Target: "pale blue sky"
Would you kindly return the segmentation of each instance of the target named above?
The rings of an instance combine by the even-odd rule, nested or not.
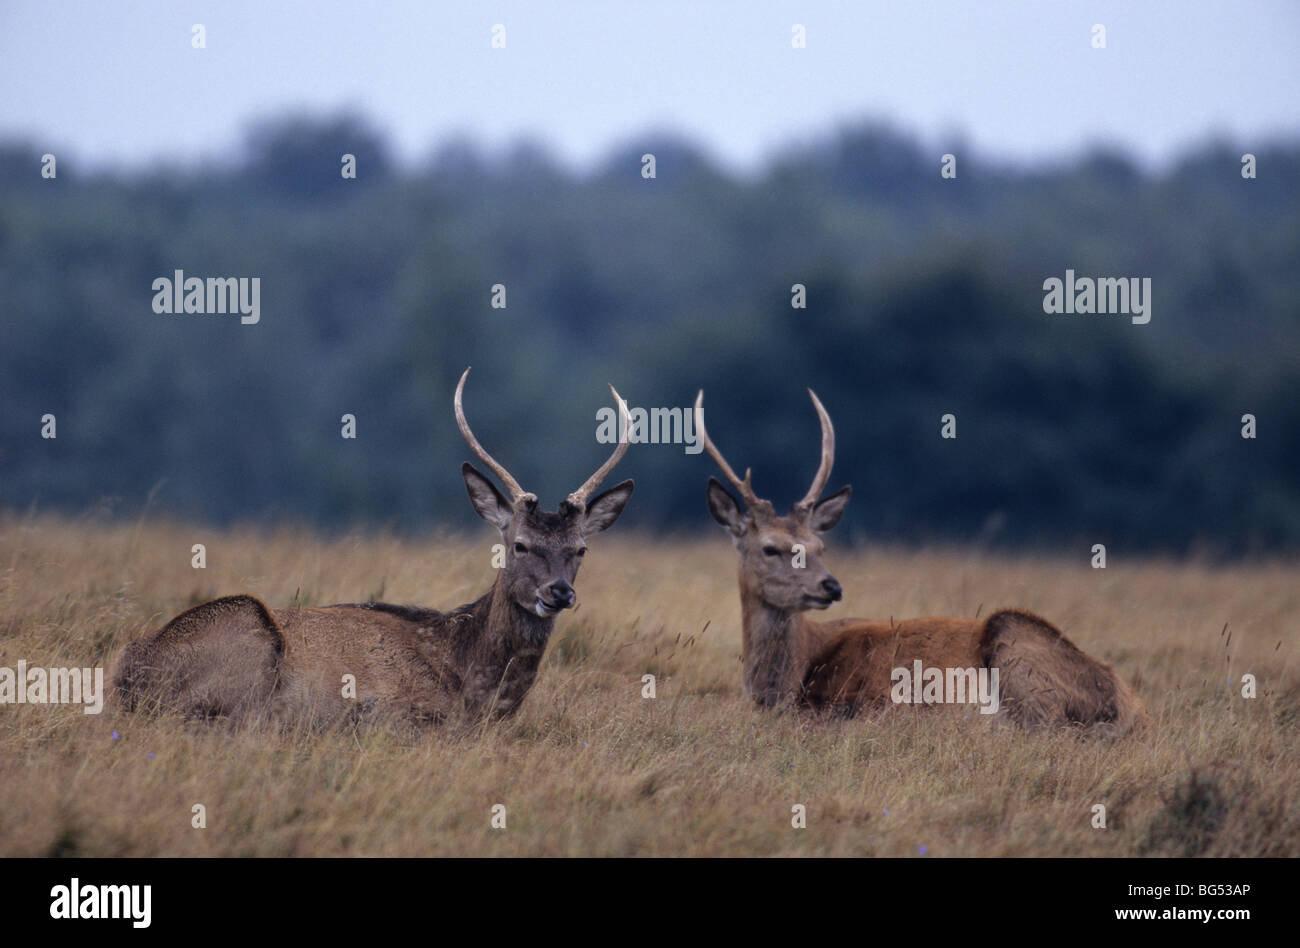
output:
[[[406,161],[420,160],[449,134],[462,133],[495,147],[527,135],[580,167],[650,128],[677,130],[732,167],[753,168],[775,149],[820,135],[843,120],[884,117],[940,146],[962,138],[984,152],[1020,162],[1063,157],[1097,142],[1121,144],[1146,163],[1161,164],[1189,144],[1220,134],[1248,151],[1267,138],[1300,136],[1300,2],[997,0],[986,2],[706,2],[281,2],[0,0],[0,135],[19,134],[96,166],[234,156],[248,120],[299,105],[321,113],[349,106],[371,118]],[[507,50],[488,47],[492,24],[506,24]],[[1108,49],[1090,48],[1093,23],[1107,25]],[[207,50],[190,48],[190,26],[207,26]],[[793,23],[807,26],[808,48],[791,49]]]

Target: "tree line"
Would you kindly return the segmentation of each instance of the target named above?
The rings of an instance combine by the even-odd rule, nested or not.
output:
[[[0,142],[0,294],[6,318],[0,353],[0,505],[131,517],[145,509],[206,522],[301,520],[332,529],[374,524],[412,531],[475,524],[457,469],[468,455],[450,412],[455,379],[472,363],[465,404],[477,435],[547,506],[554,506],[608,451],[596,435],[611,380],[632,406],[686,409],[704,388],[710,432],[734,463],[753,467],[757,489],[782,504],[800,497],[817,463],[818,426],[804,389],[813,386],[835,420],[839,446],[831,488],[853,483],[846,537],[1044,547],[1099,542],[1134,550],[1239,554],[1300,547],[1300,184],[1300,146],[1204,144],[1164,171],[1148,172],[1114,150],[1025,170],[954,149],[956,177],[941,177],[941,156],[898,129],[866,122],[774,156],[759,174],[733,174],[690,143],[657,133],[613,150],[596,168],[573,171],[527,141],[499,153],[451,140],[415,169],[396,162],[382,134],[357,117],[285,117],[253,127],[235,162],[91,175],[61,156],[55,178],[41,177],[43,150],[29,142]],[[619,470],[639,482],[624,521],[652,532],[711,527],[702,497],[712,462],[681,444],[637,444]],[[1150,280],[1151,320],[1044,311],[1044,281],[1067,273]],[[155,313],[153,282],[179,270],[198,277],[259,279],[260,318]],[[1244,151],[1255,155],[1257,177],[1241,176]],[[354,158],[355,178],[340,173],[342,155]],[[54,416],[57,436],[42,437],[45,416]]]

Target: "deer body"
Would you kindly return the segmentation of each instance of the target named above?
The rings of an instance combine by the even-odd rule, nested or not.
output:
[[[920,658],[927,666],[969,667],[978,647],[980,624],[963,618],[921,618],[894,623],[856,619],[816,622],[797,612],[784,612],[742,597],[742,657],[745,691],[758,703],[767,707],[792,702],[815,707],[863,705],[888,698],[893,668]]]
[[[886,621],[843,620],[828,623],[804,622],[821,638],[802,674],[800,700],[815,707],[884,705],[889,697],[894,669],[900,667],[910,668],[917,659],[926,667],[951,668],[980,667],[986,665],[979,657],[980,624],[967,619],[930,617],[905,620],[893,625]]]
[[[730,533],[739,555],[743,632],[742,658],[745,692],[760,706],[792,705],[848,712],[894,704],[895,670],[911,670],[917,661],[927,670],[998,670],[999,714],[1027,727],[1074,724],[1120,735],[1147,720],[1142,702],[1108,665],[1085,654],[1049,622],[1023,610],[1003,609],[983,619],[936,617],[889,621],[850,619],[819,623],[806,618],[807,611],[825,609],[842,597],[842,587],[822,564],[822,535],[838,522],[852,492],[848,486],[821,500],[834,456],[834,430],[827,412],[810,389],[823,429],[822,461],[809,493],[785,516],[777,515],[771,503],[754,494],[749,471],[740,479],[710,439],[704,425],[701,391],[695,403],[696,430],[705,448],[743,498],[744,509],[719,481],[710,477],[707,495],[711,514]]]
[[[125,708],[170,708],[193,716],[243,718],[258,714],[283,722],[326,723],[350,717],[376,715],[421,724],[457,716],[470,721],[513,714],[531,688],[558,614],[577,600],[572,585],[586,549],[584,540],[615,522],[633,491],[628,480],[588,501],[590,495],[626,452],[625,438],[608,461],[554,512],[547,512],[473,439],[460,404],[468,368],[457,389],[454,409],[467,442],[509,489],[509,499],[467,462],[461,468],[473,506],[481,516],[497,527],[510,553],[488,593],[449,612],[376,602],[273,610],[251,595],[223,597],[187,610],[153,634],[126,646],[111,675],[115,695]],[[615,391],[623,424],[626,431],[626,407]]]

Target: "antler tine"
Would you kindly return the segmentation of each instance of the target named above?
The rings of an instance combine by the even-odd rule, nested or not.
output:
[[[747,468],[743,479],[736,475],[709,436],[705,426],[702,403],[703,393],[702,389],[698,392],[694,408],[696,432],[708,453],[731,483],[740,493],[747,505],[754,506],[762,502],[753,491],[751,481],[752,469]]]
[[[496,461],[478,442],[471,430],[465,416],[462,403],[463,389],[471,367],[467,367],[460,378],[455,394],[454,401],[455,416],[461,433],[474,453],[497,477],[508,491],[512,505],[526,499],[536,502],[536,496],[524,490],[506,468]]]
[[[820,465],[811,487],[805,497],[795,507],[805,511],[811,510],[819,498],[829,479],[833,463],[835,450],[835,438],[833,426],[827,411],[811,388],[808,391],[819,417],[822,433],[822,445]]]
[[[580,487],[568,496],[567,503],[580,509],[584,508],[590,496],[621,460],[627,451],[629,444],[627,437],[629,425],[629,414],[626,403],[610,382],[609,388],[618,406],[619,416],[616,447],[610,458]]]

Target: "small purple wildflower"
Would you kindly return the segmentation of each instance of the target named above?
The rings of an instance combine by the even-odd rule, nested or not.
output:
[[[921,844],[918,849],[918,855],[924,855],[927,853],[928,849],[927,845]]]

